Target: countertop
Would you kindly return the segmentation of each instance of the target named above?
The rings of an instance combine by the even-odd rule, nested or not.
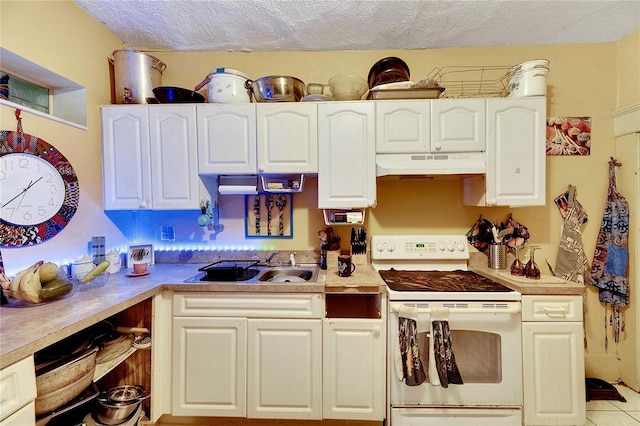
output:
[[[0,369],[5,367],[38,351],[60,340],[114,315],[165,290],[178,291],[235,292],[300,292],[327,293],[384,292],[386,287],[376,271],[367,263],[358,264],[351,277],[338,277],[336,264],[329,259],[328,270],[319,272],[317,281],[313,283],[262,284],[222,283],[183,283],[186,279],[196,274],[197,269],[207,264],[187,263],[166,263],[151,265],[149,275],[128,278],[126,269],[111,275],[105,286],[78,291],[69,298],[34,307],[17,308],[4,305],[0,308]],[[472,256],[469,269],[519,291],[524,295],[545,294],[580,295],[584,293],[584,285],[576,283],[520,283],[505,276],[508,271],[498,271],[488,268],[485,255]]]
[[[509,269],[499,270],[493,269],[488,267],[488,260],[487,256],[481,253],[471,253],[469,264],[469,269],[477,273],[509,287],[519,292],[523,295],[582,295],[586,292],[584,284],[567,281],[543,273],[540,281],[518,277],[510,276]],[[514,258],[508,258],[507,265],[510,265]]]

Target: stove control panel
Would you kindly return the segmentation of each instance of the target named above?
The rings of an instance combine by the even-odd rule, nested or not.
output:
[[[430,260],[469,259],[468,243],[465,236],[457,235],[374,235],[371,239],[371,256],[372,260],[410,260],[415,259]]]

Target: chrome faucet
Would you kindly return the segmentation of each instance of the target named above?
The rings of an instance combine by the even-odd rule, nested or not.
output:
[[[294,267],[296,266],[296,262],[295,257],[296,253],[295,252],[290,254],[290,266]]]
[[[268,265],[270,265],[273,258],[278,255],[278,252],[276,251],[274,251],[266,258],[265,263]]]

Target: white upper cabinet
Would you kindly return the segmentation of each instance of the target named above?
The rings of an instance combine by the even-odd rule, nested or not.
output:
[[[197,105],[198,161],[198,173],[203,174],[255,174],[257,170],[256,165],[256,117],[255,112],[256,104],[211,104]]]
[[[390,153],[430,153],[481,152],[485,150],[485,102],[481,99],[440,99],[433,101],[380,101],[376,103],[376,154]]]
[[[313,103],[263,103],[257,105],[257,141],[258,173],[263,174],[298,173],[305,173],[316,174],[318,170],[317,113],[317,105]]]
[[[103,106],[101,110],[102,116],[104,198],[104,209],[109,210],[151,209],[151,167],[149,141],[149,131],[148,108],[144,105],[127,105],[125,106]]]
[[[530,206],[545,204],[545,179],[546,171],[545,142],[546,98],[520,98],[516,99],[487,99],[488,125],[488,135],[489,141],[487,153],[487,200],[490,205]]]
[[[423,101],[381,101],[376,103],[376,153],[405,153],[428,152],[430,148],[431,126],[430,117],[431,103]]]
[[[478,152],[485,151],[485,99],[441,99],[431,102],[431,153],[450,152]]]
[[[256,174],[317,173],[317,110],[315,104],[288,103],[278,103],[248,104],[205,104],[197,106],[198,139],[199,151],[198,169],[200,174]]]
[[[318,132],[319,154],[318,187],[318,207],[322,209],[345,209],[374,207],[376,203],[375,142],[375,104],[371,102],[335,102],[318,104]]]
[[[194,106],[180,106],[150,105],[149,110],[149,121],[150,151],[152,182],[152,201],[154,209],[199,209],[199,178],[197,172],[196,110]]]
[[[527,98],[487,99],[487,167],[486,176],[466,177],[464,185],[464,204],[483,206],[531,206],[544,205],[546,201],[545,183],[546,177],[545,138],[546,97],[531,97]]]
[[[166,106],[131,105],[127,106],[102,106],[104,194],[105,210],[158,209],[199,209],[199,182],[197,172],[197,153],[195,111],[194,106]]]

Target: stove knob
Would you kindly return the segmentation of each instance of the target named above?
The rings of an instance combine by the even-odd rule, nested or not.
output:
[[[453,242],[449,242],[447,245],[447,249],[449,252],[453,252],[454,251],[456,247],[454,243]]]
[[[444,241],[443,241],[439,243],[439,250],[441,251],[445,251],[446,249],[446,245]]]
[[[460,242],[458,242],[457,247],[459,252],[464,252],[466,248],[466,243]]]
[[[391,252],[395,251],[395,246],[394,244],[390,242],[388,245],[388,251]]]
[[[376,248],[379,251],[377,252],[381,252],[384,251],[385,247],[385,243],[382,241],[381,241],[377,243]]]

